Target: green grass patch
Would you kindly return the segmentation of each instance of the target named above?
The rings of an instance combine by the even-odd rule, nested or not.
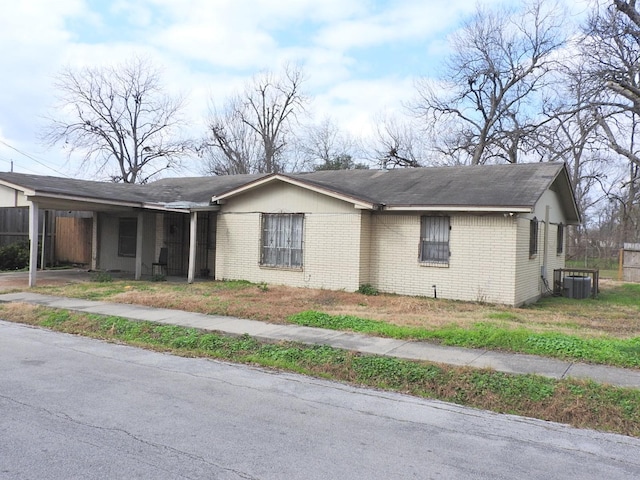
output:
[[[482,348],[540,355],[550,357],[626,367],[640,367],[640,337],[629,339],[621,339],[605,337],[587,339],[559,333],[537,333],[524,328],[504,328],[486,322],[475,323],[472,328],[462,328],[453,326],[437,329],[429,329],[417,327],[407,327],[392,325],[385,322],[344,315],[332,315],[315,311],[307,311],[289,317],[290,322],[301,325],[338,330],[346,330],[401,339],[434,340],[444,345],[474,348]]]
[[[191,328],[147,322],[138,322],[118,317],[82,314],[41,307],[19,312],[0,306],[3,317],[9,319],[15,313],[20,321],[53,329],[188,356],[201,356],[282,369],[355,384],[401,392],[480,408],[572,424],[576,426],[612,431],[628,435],[640,436],[640,390],[627,389],[596,384],[588,381],[551,379],[534,375],[515,375],[487,370],[480,370],[368,355],[363,355],[326,346],[307,346],[291,342],[274,343],[262,343],[248,336],[228,337]]]
[[[492,312],[488,314],[487,313],[487,318],[495,320],[510,321],[516,322],[520,321],[520,318],[515,314],[511,312],[505,312],[507,311],[503,312]]]
[[[625,283],[605,292],[601,292],[595,301],[613,305],[620,305],[640,308],[640,284],[634,283]]]

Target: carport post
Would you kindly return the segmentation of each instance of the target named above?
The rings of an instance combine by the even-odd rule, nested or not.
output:
[[[36,285],[36,278],[38,255],[38,241],[39,213],[38,204],[32,200],[29,205],[29,236],[30,242],[29,265],[29,287],[32,287]]]
[[[135,280],[140,280],[142,272],[142,260],[143,238],[143,212],[139,210],[137,217],[137,225],[136,246],[135,269]]]
[[[196,240],[197,240],[197,211],[192,211],[190,214],[190,226],[189,249],[188,276],[188,283],[190,284],[194,282],[195,274]]]
[[[98,212],[93,212],[92,219],[92,226],[91,249],[91,270],[93,271],[97,270],[98,266]]]

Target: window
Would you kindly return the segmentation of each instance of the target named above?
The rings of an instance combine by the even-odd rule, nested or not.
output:
[[[127,257],[136,257],[137,230],[137,218],[120,218],[119,221],[118,248],[118,256]]]
[[[303,214],[262,214],[261,265],[274,267],[295,268],[301,268],[303,265],[302,245],[303,241]]]
[[[450,221],[449,217],[439,216],[421,216],[420,262],[439,265],[448,265],[450,253],[449,250],[449,241]]]
[[[557,254],[561,254],[563,253],[564,231],[564,225],[561,223],[557,225]]]
[[[530,220],[530,232],[529,253],[531,257],[537,254],[538,246],[538,220],[534,216],[534,219]]]

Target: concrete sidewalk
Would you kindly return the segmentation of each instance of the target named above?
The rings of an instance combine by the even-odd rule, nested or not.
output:
[[[577,363],[523,354],[512,354],[487,350],[447,347],[424,342],[400,340],[369,336],[360,334],[293,325],[280,325],[225,316],[209,315],[168,309],[50,296],[26,292],[0,294],[0,302],[20,302],[87,313],[118,316],[135,320],[143,320],[189,327],[235,335],[247,334],[260,340],[273,341],[289,340],[309,344],[329,345],[338,348],[370,354],[390,356],[404,359],[419,360],[462,366],[493,369],[497,371],[521,374],[531,373],[558,379],[570,377],[587,379],[618,386],[640,388],[640,370]]]

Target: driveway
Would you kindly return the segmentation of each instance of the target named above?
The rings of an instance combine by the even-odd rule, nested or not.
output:
[[[640,478],[640,439],[576,429],[552,423],[484,412],[435,401],[353,387],[306,377],[200,359],[183,358],[0,321],[0,477],[4,479],[115,478],[163,479],[421,479],[436,478],[457,479]]]
[[[90,280],[90,274],[87,270],[73,269],[62,269],[58,270],[39,270],[36,275],[37,286],[54,285],[61,285],[73,282],[85,282]],[[18,272],[0,272],[0,291],[10,290],[14,288],[24,288],[28,287],[28,279],[29,273],[26,271]]]

